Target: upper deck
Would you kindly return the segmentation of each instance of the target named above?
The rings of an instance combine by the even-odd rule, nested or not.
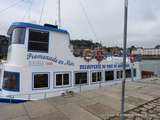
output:
[[[18,22],[14,22],[10,27],[7,34],[9,35],[10,39],[10,43],[11,43],[8,50],[7,63],[17,65],[25,65],[27,61],[27,57],[32,53],[35,55],[44,55],[48,57],[52,57],[56,58],[57,57],[60,59],[67,58],[66,54],[67,55],[69,56],[68,60],[71,56],[71,54],[69,48],[68,49],[70,39],[68,31],[58,28],[58,26],[54,25],[47,24],[41,25],[34,24],[30,23]],[[17,58],[17,55],[21,56],[21,58]],[[68,55],[69,53],[70,55],[70,56]]]

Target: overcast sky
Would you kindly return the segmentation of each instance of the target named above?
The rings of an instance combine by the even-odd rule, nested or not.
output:
[[[89,39],[95,41],[100,42],[107,46],[122,46],[123,38],[123,31],[124,9],[123,4],[124,6],[124,0],[61,0],[62,21],[62,25],[64,29],[68,30],[71,36],[71,39]],[[160,0],[129,0],[129,8],[128,31],[128,46],[134,45],[138,47],[142,46],[143,47],[153,47],[158,44],[160,44]],[[30,21],[38,23],[40,18],[41,11],[43,4],[43,0],[25,0],[17,5],[5,11],[1,12],[3,9],[21,0],[0,0],[0,30],[0,34],[6,34],[8,28],[12,22],[19,21],[24,21],[28,22]],[[43,16],[40,24],[47,23],[54,23],[57,19],[57,9],[58,7],[57,0],[46,0]],[[32,2],[32,7],[31,5]]]

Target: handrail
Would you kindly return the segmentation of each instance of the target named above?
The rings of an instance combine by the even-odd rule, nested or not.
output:
[[[62,90],[48,91],[44,92],[30,93],[21,94],[9,95],[5,97],[8,97],[10,100],[15,98],[18,97],[23,96],[21,97],[26,96],[27,96],[28,99],[26,100],[31,100],[32,96],[37,95],[38,95],[42,94],[44,96],[43,99],[46,99],[48,94],[52,93],[61,92],[65,92],[69,90],[72,91],[70,90],[76,89],[78,88],[70,88],[68,89]]]
[[[31,93],[19,94],[9,95],[5,97],[7,97],[11,100],[16,98],[19,97],[23,97],[24,99],[21,100],[25,100],[25,96],[27,97],[26,100],[34,100],[33,97],[34,99],[34,95],[42,95],[41,98],[42,99],[46,99],[47,98],[47,94],[48,95],[51,93],[63,92],[66,93],[67,91],[82,92],[83,91],[82,87],[87,85],[79,84],[81,85],[79,85],[72,87],[71,87],[67,89],[60,89],[52,91],[39,92]],[[96,85],[99,85],[97,87],[101,88],[103,86],[102,83],[104,82],[100,82]]]
[[[46,99],[48,94],[53,93],[62,92],[66,93],[68,91],[75,91],[79,92],[77,91],[82,92],[83,91],[82,87],[87,85],[81,85],[81,84],[75,87],[72,87],[67,89],[59,90],[61,89],[52,91],[39,92],[31,93],[19,94],[9,95],[5,97],[9,97],[7,98],[12,99],[19,97],[25,97],[26,95],[28,101],[29,100],[35,100],[31,98],[33,97],[31,96],[38,95],[43,95],[42,99]],[[101,87],[100,83],[99,82],[99,87]]]

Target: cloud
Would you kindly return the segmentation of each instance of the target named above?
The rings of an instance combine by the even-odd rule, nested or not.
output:
[[[62,22],[63,28],[67,29],[70,33],[72,39],[91,39],[95,41],[101,42],[107,46],[122,46],[123,39],[124,5],[124,0],[100,0],[102,1],[96,0],[61,0]],[[160,2],[159,0],[129,0],[129,4],[128,29],[128,46],[134,45],[148,47],[153,47],[157,44],[160,44],[159,34],[160,28],[160,10],[159,6]],[[38,22],[40,17],[41,11],[43,4],[43,0],[26,0],[21,4],[20,4],[15,7],[8,10],[0,15],[4,17],[0,19],[0,33],[5,34],[10,24],[14,21],[28,21],[28,18]],[[57,12],[58,5],[57,4],[57,0],[46,0],[45,8],[43,14],[41,24],[48,22],[51,23],[55,23],[58,15]],[[0,9],[5,8],[12,3],[19,0],[9,0],[7,1],[3,0],[0,5]],[[89,25],[87,20],[86,15],[88,16],[90,25]],[[93,31],[95,31],[97,38],[95,38]],[[32,2],[32,7],[30,6]]]

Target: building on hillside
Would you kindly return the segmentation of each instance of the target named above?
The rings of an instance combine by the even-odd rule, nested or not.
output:
[[[136,54],[134,55],[141,54],[143,56],[160,56],[160,49],[150,48],[139,48],[136,50],[132,50],[132,54]]]

